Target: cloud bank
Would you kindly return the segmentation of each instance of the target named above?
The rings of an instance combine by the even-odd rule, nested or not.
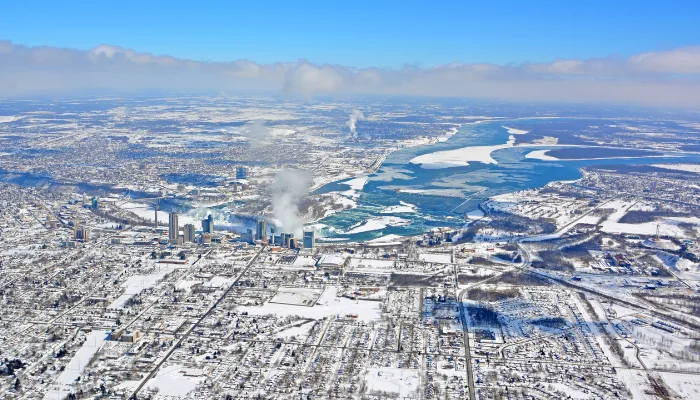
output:
[[[50,47],[29,47],[0,40],[0,96],[24,96],[106,90],[123,92],[158,90],[179,91],[272,92],[309,97],[321,94],[361,94],[447,96],[523,101],[601,102],[700,108],[700,46],[637,54],[627,58],[613,57],[594,59],[578,59],[558,60],[548,63],[529,63],[502,65],[486,63],[458,63],[422,68],[408,66],[399,69],[367,68],[360,69],[328,64],[318,64],[303,60],[265,64],[244,60],[228,62],[204,62],[134,51],[111,45],[101,45],[87,51]]]

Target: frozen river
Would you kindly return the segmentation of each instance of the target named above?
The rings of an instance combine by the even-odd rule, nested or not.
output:
[[[332,215],[320,221],[323,235],[334,240],[365,241],[388,235],[416,235],[438,226],[461,226],[465,223],[464,214],[477,209],[479,203],[489,196],[543,186],[550,182],[574,180],[582,177],[579,168],[592,165],[649,164],[692,162],[700,162],[700,154],[647,153],[642,156],[627,150],[586,145],[563,145],[541,144],[513,145],[518,135],[528,142],[527,131],[507,127],[511,121],[500,120],[462,126],[458,133],[441,143],[404,149],[391,154],[375,174],[371,174],[361,188],[354,187],[358,196],[358,207]],[[340,181],[319,188],[318,193],[346,191],[349,186]],[[570,159],[562,160],[546,156],[547,152],[566,148]],[[527,121],[534,127],[543,120]]]

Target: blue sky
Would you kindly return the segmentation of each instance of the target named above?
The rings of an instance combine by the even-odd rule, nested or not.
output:
[[[588,58],[615,55],[626,57],[637,53],[700,44],[700,2],[696,1],[484,1],[326,1],[317,2],[223,1],[180,2],[176,1],[6,1],[0,13],[0,38],[32,46],[42,45],[86,49],[105,43],[147,52],[197,60],[225,61],[243,59],[266,63],[304,58],[317,63],[328,63],[359,67],[377,66],[395,68],[407,63],[424,67],[457,61],[465,63],[488,62],[499,64],[551,61],[558,58]]]

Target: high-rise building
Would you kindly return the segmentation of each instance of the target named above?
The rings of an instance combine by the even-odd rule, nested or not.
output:
[[[286,233],[288,234],[283,234],[283,247],[291,248],[290,247],[290,243],[294,238],[294,234],[292,233]]]
[[[195,228],[193,224],[185,224],[183,228],[184,240],[184,242],[195,242]]]
[[[267,224],[265,219],[257,221],[255,239],[256,241],[260,241],[267,242]]]
[[[214,230],[214,226],[213,217],[210,213],[206,219],[202,220],[202,229],[203,233],[212,233]]]
[[[255,236],[252,230],[247,228],[246,232],[240,234],[240,239],[242,242],[251,243],[255,240]]]
[[[99,209],[99,201],[96,197],[92,197],[91,202],[91,208],[96,210]]]
[[[88,232],[87,228],[83,227],[76,227],[74,233],[74,238],[77,240],[87,241],[89,240],[88,236]]]
[[[312,229],[308,231],[304,231],[303,236],[303,247],[307,249],[313,249],[315,245],[315,233]]]
[[[236,170],[236,179],[243,179],[243,180],[247,179],[247,169],[244,167],[237,167]]]
[[[169,226],[168,230],[169,234],[169,240],[172,241],[176,242],[178,238],[179,234],[178,214],[176,213],[170,213],[169,216]]]
[[[289,240],[288,248],[292,249],[296,249],[298,248],[298,244],[297,239],[292,237]]]

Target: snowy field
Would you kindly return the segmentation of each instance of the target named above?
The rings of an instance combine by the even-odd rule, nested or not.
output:
[[[665,169],[681,171],[692,172],[700,174],[700,164],[655,164],[651,166]]]
[[[680,238],[684,238],[688,236],[686,232],[679,224],[685,223],[695,225],[696,231],[700,225],[700,218],[696,217],[668,217],[655,221],[637,224],[625,223],[618,222],[634,205],[635,203],[621,200],[616,200],[606,204],[605,208],[614,208],[615,210],[605,221],[601,223],[601,231],[608,233],[645,235],[649,236],[656,235],[658,226],[658,231],[661,236],[668,236]]]
[[[174,365],[161,368],[155,376],[147,383],[146,389],[157,389],[158,391],[156,398],[167,396],[177,396],[185,398],[188,393],[196,388],[196,387],[204,378],[200,376],[186,376],[186,372],[189,375],[196,375],[198,372],[191,369],[185,368],[180,365]]]
[[[104,331],[96,330],[91,332],[86,336],[86,340],[72,358],[61,374],[57,378],[54,385],[46,394],[44,398],[46,400],[60,399],[64,398],[72,392],[71,386],[81,374],[104,343],[106,336]]]
[[[123,309],[128,301],[133,297],[145,289],[152,287],[176,269],[175,267],[167,266],[158,266],[154,272],[146,275],[135,275],[128,278],[121,286],[125,289],[123,294],[111,303],[108,307],[108,309]]]
[[[320,289],[300,288],[290,287],[283,287],[278,289],[278,290],[274,297],[270,299],[270,303],[276,303],[303,306],[312,306],[314,302],[318,299],[322,292],[323,291]]]
[[[303,318],[318,319],[334,316],[344,316],[349,314],[353,314],[357,315],[357,320],[364,321],[374,321],[379,320],[381,313],[381,302],[373,301],[352,300],[344,297],[337,297],[338,286],[328,286],[325,290],[321,297],[313,307],[306,307],[284,304],[266,303],[261,306],[246,306],[238,308],[242,312],[247,312],[252,315],[266,315],[270,314],[281,316],[295,315]]]
[[[373,391],[390,393],[401,399],[408,398],[416,398],[420,385],[420,371],[412,369],[405,369],[386,367],[381,367],[377,368],[369,368],[365,378],[370,395]]]

